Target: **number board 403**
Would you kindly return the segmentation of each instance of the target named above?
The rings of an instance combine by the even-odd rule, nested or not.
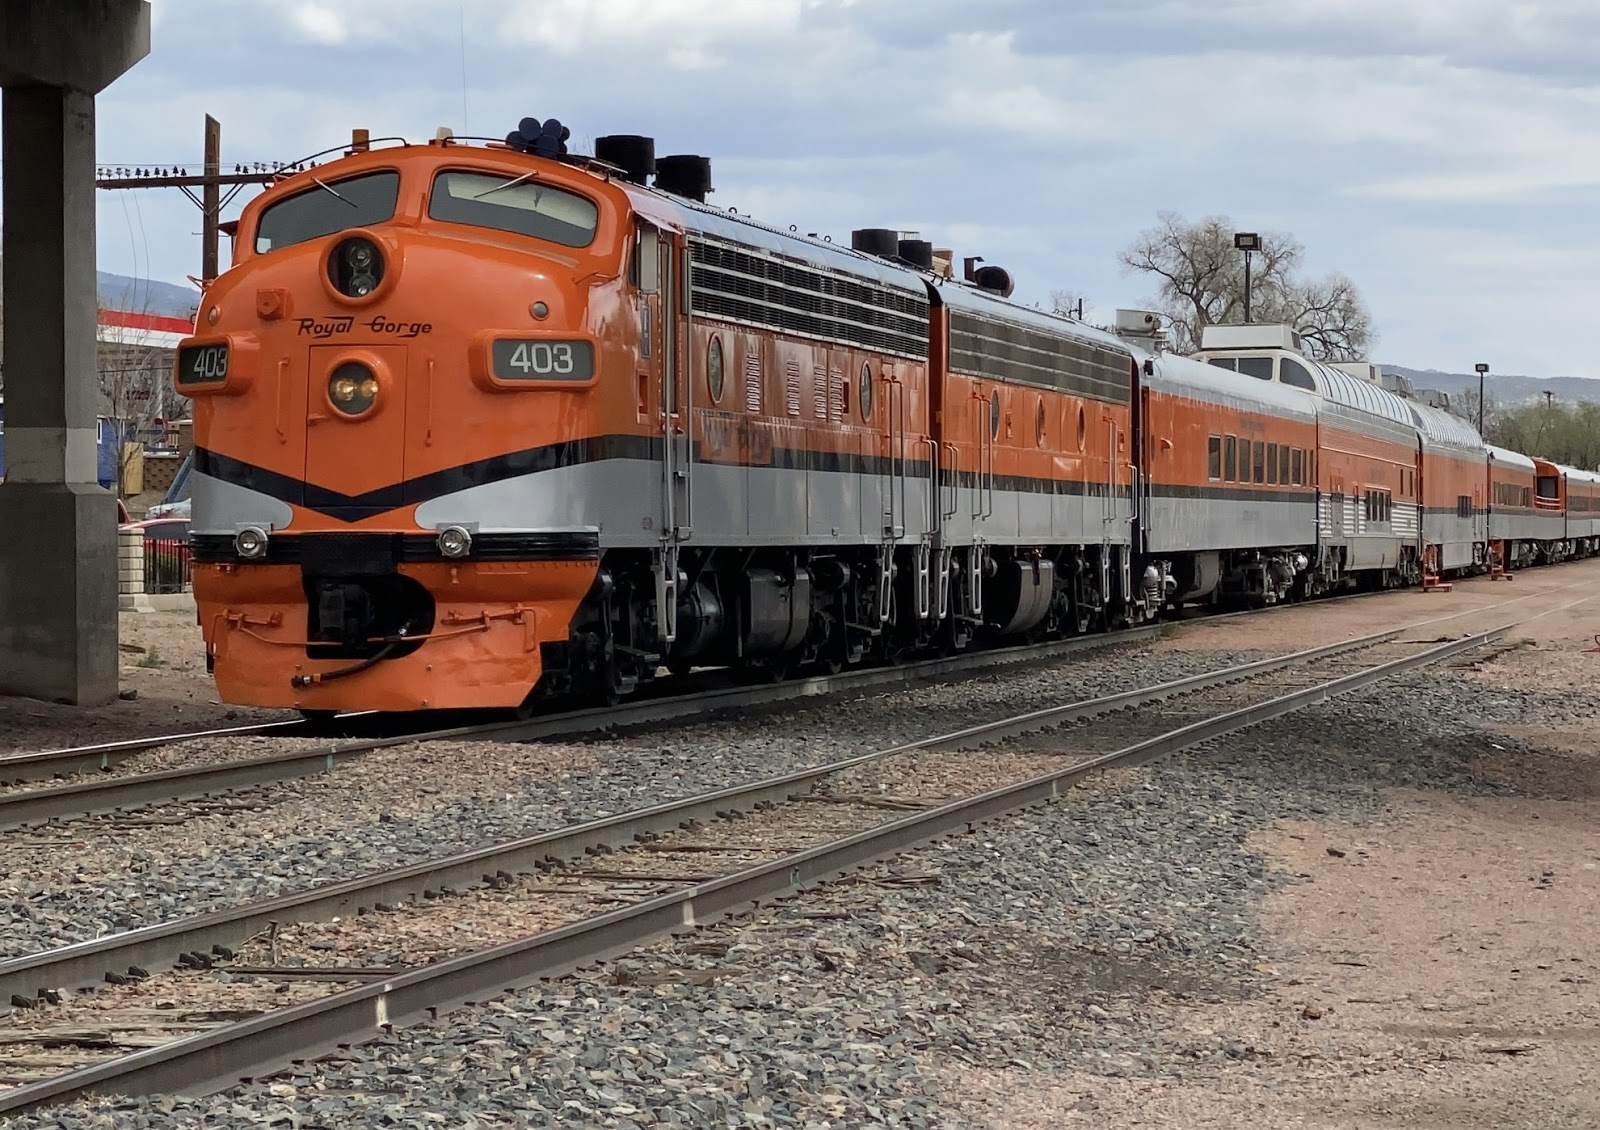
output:
[[[528,380],[587,381],[594,375],[594,352],[592,343],[585,340],[572,341],[497,339],[491,345],[491,371],[495,378],[509,381]]]
[[[181,348],[177,358],[177,381],[178,385],[212,384],[226,381],[228,374],[229,348],[227,342],[219,343],[192,345]]]

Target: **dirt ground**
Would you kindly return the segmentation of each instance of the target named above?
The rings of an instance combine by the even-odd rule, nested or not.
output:
[[[0,696],[0,751],[40,749],[189,731],[293,716],[281,711],[268,711],[222,705],[210,677],[206,672],[202,639],[193,612],[120,613],[120,689],[125,696],[104,707],[84,708],[65,706],[30,699]]]
[[[1510,583],[1479,577],[1454,582],[1453,591],[1425,593],[1415,588],[1274,608],[1257,615],[1191,623],[1154,645],[1158,650],[1217,650],[1239,645],[1242,625],[1249,624],[1247,646],[1261,650],[1285,650],[1380,632],[1392,627],[1428,621],[1427,629],[1442,638],[1489,630],[1513,622],[1522,622],[1509,639],[1525,640],[1565,655],[1595,646],[1600,629],[1600,559],[1516,573]]]
[[[1600,879],[1600,738],[1589,723],[1565,724],[1490,729],[1474,774],[1487,783],[1515,786],[1515,797],[1394,789],[1383,821],[1358,827],[1335,821],[1281,821],[1250,845],[1292,881],[1264,906],[1264,931],[1287,960],[1257,969],[1271,980],[1268,989],[1243,1002],[1172,1005],[1167,1020],[1177,1031],[1226,1034],[1249,1052],[1229,1069],[1155,1079],[1112,1078],[1084,1072],[1030,1077],[1024,1098],[1005,1074],[975,1071],[967,1083],[974,1095],[1009,1104],[1020,1125],[1188,1128],[1253,1126],[1328,1130],[1484,1130],[1600,1127]],[[1426,608],[1475,613],[1425,629],[1452,636],[1528,617],[1507,640],[1516,645],[1464,670],[1487,687],[1591,694],[1600,683],[1600,654],[1588,652],[1600,631],[1600,563],[1582,563],[1501,583],[1471,581],[1449,594],[1400,593],[1267,615],[1249,637],[1255,647],[1285,647],[1330,638],[1334,616],[1353,636],[1416,620]],[[1228,623],[1190,628],[1157,646],[1176,649],[1217,645]],[[1533,599],[1491,608],[1514,595]],[[1514,742],[1538,752],[1513,753]]]

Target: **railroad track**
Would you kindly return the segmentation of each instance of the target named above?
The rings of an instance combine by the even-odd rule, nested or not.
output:
[[[222,912],[148,928],[0,963],[0,999],[16,1006],[0,1026],[0,1073],[14,1088],[0,1093],[0,1115],[95,1092],[214,1091],[520,985],[627,952],[639,945],[807,888],[915,846],[1022,808],[1057,800],[1098,771],[1138,765],[1492,642],[1516,625],[1445,642],[1403,640],[1400,629],[1091,701],[1033,712],[756,783]],[[1019,749],[1014,739],[1046,731],[1050,738]],[[327,996],[327,983],[352,985]],[[971,787],[980,769],[988,787]]]
[[[902,685],[1023,662],[1047,661],[1081,651],[1154,639],[1166,626],[1158,624],[1039,645],[1003,648],[889,667],[850,671],[762,686],[725,686],[726,675],[710,674],[710,690],[632,701],[616,706],[572,710],[524,721],[501,720],[435,729],[400,728],[387,736],[336,741],[322,746],[140,774],[100,775],[82,782],[0,794],[0,831],[93,815],[125,812],[150,805],[190,800],[326,772],[375,751],[412,743],[445,740],[525,741],[615,730],[823,695]],[[296,720],[80,748],[0,757],[0,783],[10,781],[24,764],[46,776],[45,767],[53,762],[58,771],[111,768],[117,759],[177,741],[236,736],[311,737]],[[366,715],[349,715],[351,725],[378,724]]]
[[[896,666],[851,671],[765,686],[726,686],[727,674],[708,671],[700,681],[707,689],[631,701],[621,705],[566,711],[524,721],[497,720],[430,730],[376,715],[352,714],[316,724],[295,720],[46,751],[0,756],[0,787],[13,782],[99,770],[94,779],[30,790],[0,791],[0,832],[97,815],[128,813],[152,805],[191,801],[323,773],[378,750],[413,743],[446,740],[526,741],[616,730],[823,695],[901,685],[1022,662],[1040,662],[1089,649],[1139,642],[1183,624],[1206,625],[1272,610],[1265,608],[1207,615],[1044,644],[996,649]],[[181,741],[243,736],[318,737],[330,723],[352,731],[382,726],[392,731],[379,737],[355,737],[312,747],[144,773],[116,775],[108,772],[124,757]],[[1545,592],[1519,595],[1492,605],[1421,620],[1414,627],[1436,624],[1564,591],[1577,584]],[[1366,595],[1350,594],[1318,600],[1323,605]]]

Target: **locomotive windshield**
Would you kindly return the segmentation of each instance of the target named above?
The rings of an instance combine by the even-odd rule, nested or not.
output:
[[[428,210],[431,219],[493,229],[527,236],[571,247],[585,247],[594,240],[599,213],[596,204],[582,195],[539,182],[531,178],[462,171],[443,171],[435,177]]]
[[[316,185],[267,207],[258,220],[255,238],[255,252],[264,253],[350,228],[385,222],[394,215],[398,197],[399,173],[392,171],[384,171]]]

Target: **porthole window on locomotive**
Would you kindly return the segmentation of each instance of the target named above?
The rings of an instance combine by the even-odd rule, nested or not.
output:
[[[1046,439],[1046,410],[1041,396],[1037,404],[1036,421],[1036,439],[1039,446],[1044,447]]]
[[[873,396],[870,363],[863,362],[858,382],[858,402],[863,420],[871,419]]]
[[[990,404],[990,422],[991,438],[997,438],[1000,424],[1000,398],[997,390],[991,393]]]
[[[713,336],[708,347],[707,366],[707,375],[708,389],[713,402],[720,403],[724,389],[724,374],[722,345],[719,336]]]
[[[1084,451],[1086,444],[1087,431],[1086,422],[1086,415],[1084,407],[1080,405],[1077,418],[1077,445],[1080,452]]]

